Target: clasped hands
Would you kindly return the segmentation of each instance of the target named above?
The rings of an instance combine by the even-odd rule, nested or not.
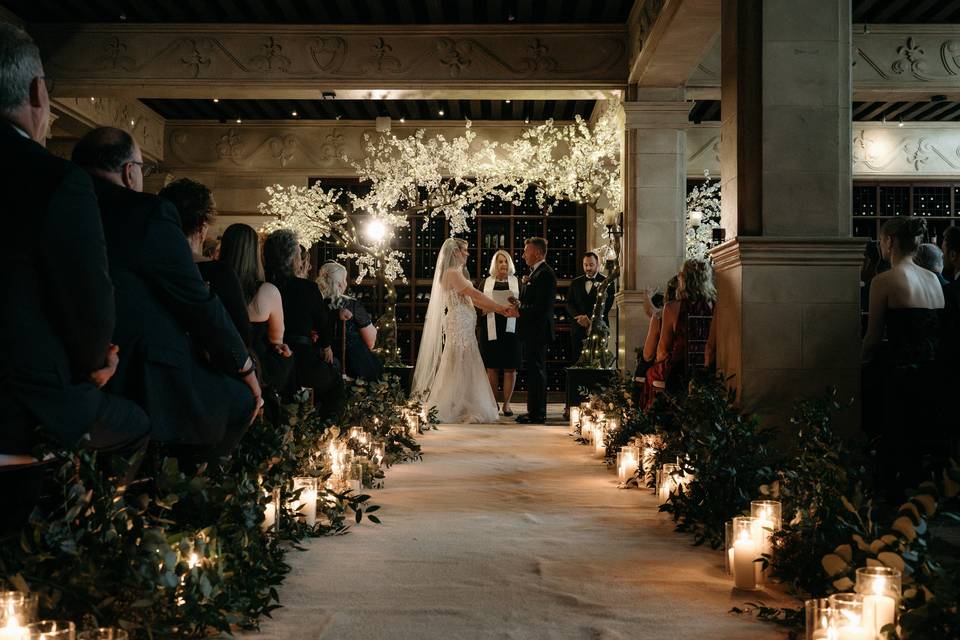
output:
[[[496,309],[496,312],[509,318],[515,318],[520,316],[520,304],[519,300],[512,296],[508,298],[510,304],[501,306]]]

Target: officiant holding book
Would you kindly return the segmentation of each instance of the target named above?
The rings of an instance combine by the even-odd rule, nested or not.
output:
[[[508,318],[496,313],[492,312],[484,315],[479,322],[480,350],[488,378],[495,398],[498,394],[501,371],[503,376],[502,412],[503,416],[512,416],[511,401],[516,381],[516,372],[521,363],[521,352],[517,331],[517,318]],[[520,298],[520,283],[515,274],[515,264],[507,251],[499,250],[492,256],[488,277],[478,284],[478,289],[501,304],[508,304],[509,298]]]

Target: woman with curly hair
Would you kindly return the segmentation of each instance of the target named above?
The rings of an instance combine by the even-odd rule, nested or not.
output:
[[[657,344],[655,364],[647,371],[646,391],[648,404],[652,400],[654,387],[676,390],[681,387],[688,374],[686,369],[690,341],[705,342],[704,365],[709,366],[713,363],[714,341],[713,324],[711,320],[708,335],[690,335],[691,331],[704,332],[702,328],[688,321],[692,317],[712,317],[716,294],[711,266],[705,261],[694,258],[685,261],[677,277],[676,299],[666,303],[663,309],[659,339]]]

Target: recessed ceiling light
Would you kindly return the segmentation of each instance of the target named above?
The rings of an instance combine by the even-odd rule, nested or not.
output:
[[[95,102],[96,98],[94,97],[90,97],[90,100],[91,102]]]
[[[242,119],[240,118],[236,118],[235,123],[238,124],[242,124]]]
[[[133,119],[130,120],[130,125],[133,126],[135,126],[135,120]]]
[[[510,104],[511,102],[511,100],[510,99],[506,99],[505,102],[506,104]]]
[[[337,115],[335,119],[338,120],[342,119],[341,118],[341,115]]]
[[[529,117],[525,117],[525,121],[524,119],[525,124],[529,124],[530,123],[530,119]]]
[[[292,117],[296,117],[298,116],[298,112],[296,111],[292,111],[291,115]]]
[[[902,127],[904,126],[904,122],[902,116],[900,116],[898,124],[898,127]]]
[[[400,120],[399,120],[401,124],[405,123],[405,118],[403,117],[401,117]]]
[[[213,98],[213,100],[211,100],[215,103],[219,103],[219,98]]]
[[[443,117],[445,114],[444,109],[443,111],[442,109],[438,111],[438,116]]]

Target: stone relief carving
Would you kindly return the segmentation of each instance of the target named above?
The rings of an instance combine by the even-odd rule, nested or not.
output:
[[[637,51],[642,50],[646,40],[657,20],[664,6],[665,0],[646,0],[637,13],[637,20],[635,25],[631,25],[631,31],[635,33],[634,43]]]
[[[261,54],[250,58],[250,63],[254,68],[262,70],[271,70],[275,68],[284,73],[288,72],[292,63],[291,59],[282,53],[283,49],[282,45],[272,36],[269,36],[265,44],[261,45]]]
[[[909,83],[957,85],[956,77],[960,73],[960,30],[950,24],[935,28],[909,27],[872,27],[868,34],[854,32],[855,58],[853,62],[853,77],[855,85],[861,84],[866,85],[884,83],[899,86]],[[907,28],[921,30],[910,34]]]
[[[852,155],[854,175],[880,174],[885,175],[932,175],[955,174],[960,168],[960,132],[946,128],[913,128],[905,133],[899,128],[874,127],[858,129],[854,134]]]
[[[161,117],[138,102],[112,98],[54,98],[53,103],[54,109],[62,111],[90,126],[111,126],[123,129],[131,133],[145,153],[154,158],[163,158],[163,138],[165,122]]]
[[[622,27],[552,27],[543,29],[543,34],[519,34],[495,28],[455,30],[440,37],[429,32],[350,30],[314,32],[278,27],[274,34],[266,35],[246,29],[221,29],[214,35],[166,25],[86,25],[64,32],[62,27],[37,25],[36,31],[41,42],[54,44],[48,65],[62,78],[78,83],[109,78],[113,83],[148,82],[154,78],[166,80],[248,81],[260,79],[276,83],[279,74],[290,80],[321,80],[324,75],[343,80],[397,77],[413,83],[436,79],[439,71],[453,79],[472,80],[521,79],[580,78],[594,85],[600,82],[622,85],[626,66],[625,36]]]
[[[169,136],[168,163],[173,166],[191,166],[203,168],[275,169],[329,167],[340,165],[347,167],[347,143],[344,135],[336,129],[325,132],[316,128],[289,128],[283,132],[271,127],[253,128],[242,131],[232,127],[226,131],[213,127],[187,127],[172,131]],[[360,138],[358,133],[355,143],[359,154]]]

